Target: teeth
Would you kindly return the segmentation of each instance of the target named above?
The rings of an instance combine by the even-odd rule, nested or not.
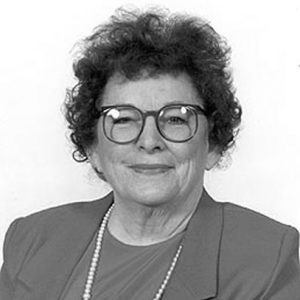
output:
[[[153,168],[147,168],[133,167],[133,170],[138,173],[149,174],[158,174],[167,172],[170,168],[165,168],[161,167],[160,169],[159,167]]]
[[[145,164],[141,164],[139,165],[132,165],[131,167],[135,168],[148,169],[166,168],[171,168],[171,167],[167,165],[155,164],[148,164],[150,165]]]

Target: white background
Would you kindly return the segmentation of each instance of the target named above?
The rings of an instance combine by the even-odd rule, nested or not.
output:
[[[116,8],[128,3],[116,0],[103,1],[99,0],[75,1],[54,0],[50,1],[6,1],[0,8],[0,187],[0,247],[9,223],[14,219],[48,207],[65,203],[96,198],[106,193],[110,188],[98,181],[86,165],[73,162],[71,156],[71,147],[66,137],[65,123],[61,111],[66,87],[71,87],[74,82],[72,74],[72,48],[75,42],[89,34],[95,26],[107,20]],[[249,1],[220,0],[148,1],[135,0],[130,3],[141,6],[158,4],[175,11],[191,13],[208,19],[219,33],[226,37],[232,48],[232,65],[237,93],[244,110],[242,130],[230,166],[225,170],[214,170],[207,174],[206,185],[212,196],[221,201],[230,201],[256,210],[280,221],[300,228],[300,184],[299,180],[300,156],[300,1],[253,0]]]

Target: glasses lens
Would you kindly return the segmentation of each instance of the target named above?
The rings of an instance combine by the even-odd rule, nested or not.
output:
[[[192,108],[187,106],[175,106],[173,107],[168,107],[162,110],[158,118],[158,122],[161,133],[166,139],[173,141],[178,141],[178,142],[187,140],[191,138],[194,134],[196,130],[197,124],[197,119],[196,114]]]
[[[133,108],[123,107],[116,108],[112,108],[105,114],[104,121],[104,131],[107,137],[111,140],[120,143],[127,143],[137,138],[138,135],[142,127],[142,117],[139,111]]]

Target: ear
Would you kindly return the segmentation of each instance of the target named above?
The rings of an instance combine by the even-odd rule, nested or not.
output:
[[[207,156],[206,165],[206,170],[211,170],[217,163],[220,160],[221,156],[220,150],[219,152],[216,146],[214,149],[211,149]]]

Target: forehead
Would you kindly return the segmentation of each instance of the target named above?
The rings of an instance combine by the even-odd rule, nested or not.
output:
[[[151,77],[144,76],[136,80],[129,80],[118,74],[115,75],[110,78],[104,90],[102,101],[102,106],[111,105],[130,104],[143,109],[158,109],[165,105],[173,103],[196,104],[203,104],[189,76],[183,73],[178,75],[164,74]]]

